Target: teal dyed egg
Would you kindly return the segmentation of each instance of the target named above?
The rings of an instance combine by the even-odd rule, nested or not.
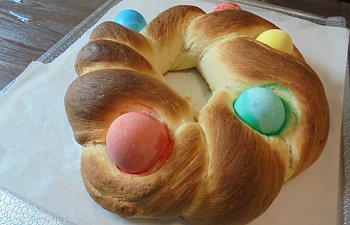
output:
[[[283,104],[281,100],[275,93],[270,90],[266,88],[260,87],[255,87],[248,89],[241,93],[236,100],[233,105],[235,111],[239,118],[255,130],[263,134],[268,135],[272,135],[276,134],[280,131],[284,124],[285,120],[285,109]]]
[[[134,10],[130,9],[126,9],[121,11],[115,16],[114,21],[115,22],[125,27],[135,31],[138,32],[142,30],[146,25],[147,24],[146,21],[142,15],[138,12]]]

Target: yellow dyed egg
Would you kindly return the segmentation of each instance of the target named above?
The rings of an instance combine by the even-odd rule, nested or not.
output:
[[[293,53],[293,42],[290,36],[285,32],[279,29],[273,29],[263,32],[255,39],[273,48],[286,53],[291,54]]]

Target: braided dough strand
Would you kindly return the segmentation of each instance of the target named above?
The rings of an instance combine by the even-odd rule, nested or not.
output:
[[[161,13],[142,30],[140,34],[111,22],[102,23],[94,29],[86,46],[82,48],[77,57],[75,68],[79,76],[69,87],[65,97],[66,112],[76,139],[84,148],[81,160],[81,171],[86,188],[94,200],[103,207],[124,217],[169,218],[181,215],[195,225],[219,224],[226,225],[245,224],[262,214],[277,196],[284,182],[306,169],[319,157],[326,142],[329,126],[329,116],[327,99],[321,82],[314,71],[309,67],[295,46],[292,56],[273,49],[255,40],[260,33],[277,27],[268,21],[246,11],[223,11],[206,14],[199,8],[192,6],[176,6]],[[106,153],[106,133],[112,122],[119,116],[130,111],[143,112],[166,124],[174,144],[170,157],[159,169],[142,174],[128,174],[119,170]],[[278,135],[266,136],[252,129],[237,116],[232,106],[241,92],[255,86],[262,86],[271,90],[281,98],[287,114],[284,127]],[[189,103],[164,82],[163,74],[168,71],[185,69],[195,67],[200,71],[213,93],[208,102],[196,117]]]

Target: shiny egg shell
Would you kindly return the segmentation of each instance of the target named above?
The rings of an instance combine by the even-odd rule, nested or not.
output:
[[[115,16],[114,21],[115,22],[129,29],[133,30],[137,32],[141,31],[146,25],[147,24],[145,18],[138,12],[134,10],[130,9],[126,9],[121,11]]]
[[[285,109],[282,101],[275,93],[270,90],[266,88],[260,87],[255,87],[248,89],[241,93],[233,104],[234,110],[240,119],[247,124],[252,128],[260,133],[267,135],[274,135],[279,133],[283,126],[285,121]]]
[[[128,112],[116,118],[112,123],[108,129],[106,137],[106,146],[107,154],[115,165],[123,172],[136,174],[146,171],[155,165],[160,166],[169,155],[172,148],[172,143],[169,137],[167,127],[151,116],[137,112]]]
[[[273,29],[263,32],[255,39],[273,48],[286,53],[291,54],[293,53],[294,45],[293,47],[293,42],[289,34],[281,30],[277,29]]]

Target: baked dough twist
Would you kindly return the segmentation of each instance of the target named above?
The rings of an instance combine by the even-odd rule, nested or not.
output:
[[[93,30],[89,42],[78,54],[75,67],[78,76],[69,87],[65,97],[66,112],[76,140],[84,148],[81,160],[81,171],[86,188],[94,200],[103,207],[124,217],[169,218],[181,215],[192,224],[207,225],[217,224],[222,225],[245,224],[262,214],[277,196],[284,182],[302,172],[319,157],[326,142],[329,126],[329,114],[327,100],[321,81],[312,69],[307,65],[296,47],[292,55],[275,50],[255,40],[258,35],[267,30],[278,28],[266,20],[246,11],[222,11],[206,14],[196,6],[176,6],[161,13],[144,28],[139,34],[113,22],[104,22]],[[157,170],[149,174],[130,174],[121,172],[106,154],[106,133],[113,120],[122,114],[129,111],[154,112],[153,116],[168,126],[169,134],[174,141],[173,150],[168,160]],[[267,136],[255,131],[239,119],[231,105],[244,89],[256,86],[265,86],[277,94],[283,101],[287,109],[286,123],[279,135]],[[181,70],[196,67],[207,82],[213,94],[197,117],[189,103],[164,82],[163,74],[169,71]]]

